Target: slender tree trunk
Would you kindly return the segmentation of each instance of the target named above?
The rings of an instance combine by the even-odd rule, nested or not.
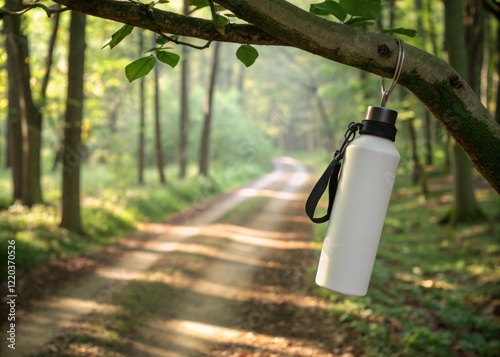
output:
[[[14,50],[19,78],[19,89],[20,111],[23,124],[23,163],[22,167],[23,173],[22,177],[23,179],[21,194],[23,203],[28,206],[43,202],[41,185],[40,181],[41,177],[40,157],[41,145],[42,116],[33,99],[30,83],[31,77],[29,59],[28,38],[21,32],[20,21],[13,21],[12,35],[11,39],[14,46]],[[13,5],[13,9],[21,6],[22,0],[16,0],[14,1],[8,1],[8,5]]]
[[[6,35],[7,68],[8,84],[8,97],[7,144],[8,161],[7,161],[12,171],[13,195],[13,200],[21,200],[23,196],[22,192],[24,179],[23,164],[23,138],[19,86],[19,74],[17,68],[17,47],[16,43],[17,39],[16,30],[20,30],[20,17],[16,16],[6,16],[4,19],[4,31]],[[14,1],[6,1],[7,8],[12,8]]]
[[[161,114],[160,109],[160,102],[159,73],[159,67],[160,66],[156,65],[154,71],[155,94],[154,97],[155,121],[155,143],[156,161],[159,177],[159,181],[162,185],[166,184],[166,178],[164,172],[164,162],[163,157],[161,124],[160,120]]]
[[[423,122],[424,139],[425,155],[425,161],[426,165],[432,165],[433,161],[432,150],[431,125],[431,116],[429,111],[424,107]],[[415,9],[417,16],[417,30],[419,34],[419,38],[421,39],[422,48],[426,50],[428,41],[427,36],[428,34],[424,26],[423,15],[425,12],[423,4],[423,0],[415,0]]]
[[[435,23],[432,17],[435,10],[433,6],[437,2],[434,0],[424,0],[427,2],[425,4],[427,24],[429,38],[432,50],[431,53],[438,57],[442,56],[441,55],[441,51],[438,45],[437,37],[438,39]],[[449,140],[449,134],[445,131],[437,120],[434,120],[433,123],[432,130],[434,134],[434,139],[435,147],[438,147],[438,144],[444,148],[445,158],[444,167],[448,172],[451,165],[450,160],[448,146],[447,144]]]
[[[423,166],[420,161],[417,148],[417,137],[412,118],[408,119],[408,132],[410,140],[410,151],[413,163],[414,170],[412,180],[414,185],[420,184],[421,194],[426,198],[428,198],[428,191],[426,175],[425,170]]]
[[[448,221],[453,225],[460,223],[474,221],[481,216],[479,208],[474,194],[470,161],[459,145],[453,140],[451,145],[453,157],[452,161],[453,181],[453,208]],[[466,49],[465,34],[463,26],[463,13],[465,8],[465,4],[464,0],[444,0],[445,6],[445,33],[448,49],[449,63],[465,78],[467,78],[468,68],[468,62]]]
[[[323,124],[323,128],[324,130],[323,135],[326,139],[326,142],[331,142],[331,140],[335,137],[334,134],[330,121],[328,117],[324,103],[322,99],[319,95],[317,91],[317,88],[313,88],[312,93],[313,96],[316,103],[321,120]]]
[[[244,106],[245,102],[244,101],[245,97],[244,96],[244,90],[245,78],[246,68],[243,64],[239,64],[238,69],[238,74],[237,79],[236,88],[239,92],[238,103],[240,106]]]
[[[219,63],[220,43],[216,42],[214,46],[213,59],[208,90],[205,98],[203,127],[200,146],[200,150],[199,173],[204,176],[208,176],[209,174],[210,141],[212,121],[213,104],[213,100],[215,92],[215,88]]]
[[[53,14],[53,25],[46,57],[45,73],[42,82],[40,97],[40,102],[42,107],[46,106],[47,96],[47,90],[50,78],[53,63],[54,51],[56,45],[58,30],[60,26],[60,13]],[[59,147],[56,149],[53,163],[52,168],[53,173],[56,170],[58,163],[62,161],[63,149],[62,144],[64,140],[62,133],[61,135],[56,127],[55,130],[60,139]],[[58,8],[60,7],[58,4]]]
[[[57,13],[53,15],[53,25],[46,58],[45,73],[42,82],[40,98],[41,96],[41,104],[43,107],[46,103],[46,95],[53,63],[53,56],[57,38],[57,35],[60,23],[60,15],[61,14]]]
[[[483,66],[485,43],[485,15],[484,10],[480,3],[480,0],[467,0],[465,22],[465,37],[467,49],[467,62],[468,66],[467,71],[467,80],[469,84],[479,97],[481,97],[481,74]]]
[[[80,172],[81,164],[87,153],[81,142],[81,128],[83,117],[84,93],[84,76],[85,42],[86,16],[78,12],[72,12],[71,16],[68,63],[68,85],[65,118],[64,141],[62,191],[62,214],[61,227],[65,228],[72,232],[80,234],[84,232],[81,219],[80,186]]]
[[[499,56],[500,50],[500,24],[497,28],[496,42],[497,44],[497,76],[499,79],[497,82],[497,92],[496,105],[495,118],[496,122],[500,124],[500,54]]]
[[[140,80],[139,97],[140,114],[139,123],[139,136],[138,159],[138,183],[142,185],[144,182],[145,155],[145,79],[143,76]],[[139,35],[139,51],[141,55],[144,51],[144,38],[142,32]]]
[[[435,0],[426,0],[426,15],[428,27],[428,32],[431,45],[432,49],[432,53],[436,56],[439,56],[440,53],[437,38],[436,28],[432,15],[434,11],[433,4],[437,3],[436,2]]]
[[[187,170],[188,160],[188,144],[189,122],[189,52],[187,46],[183,46],[181,50],[181,65],[180,100],[181,104],[180,109],[180,122],[179,145],[179,178],[185,178]],[[189,0],[183,0],[183,14],[188,16],[189,10]]]

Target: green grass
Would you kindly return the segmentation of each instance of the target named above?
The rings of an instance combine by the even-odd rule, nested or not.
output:
[[[157,183],[157,176],[155,170],[148,170],[144,176],[147,184],[140,186],[135,183],[135,177],[125,173],[123,168],[115,170],[102,166],[84,167],[82,174],[82,218],[86,233],[85,237],[73,234],[59,227],[60,215],[60,178],[51,172],[43,177],[44,198],[48,204],[35,206],[29,209],[19,204],[9,205],[11,188],[9,172],[0,171],[0,249],[6,255],[8,240],[16,239],[16,272],[58,259],[78,254],[90,253],[103,245],[111,243],[119,236],[136,229],[139,223],[161,221],[196,204],[206,200],[220,193],[237,187],[263,174],[268,168],[249,163],[232,167],[214,168],[211,179],[196,175],[195,169],[191,168],[188,177],[183,180],[179,179],[174,168],[167,170],[167,185],[163,186]],[[0,269],[0,280],[6,279],[7,268],[5,264]]]
[[[419,197],[418,188],[411,188],[404,179],[398,182],[388,212],[367,297],[351,298],[318,288],[317,293],[334,302],[336,307],[330,313],[343,322],[342,326],[354,339],[351,343],[363,351],[365,356],[497,356],[500,349],[498,313],[498,303],[500,296],[500,246],[499,197],[493,190],[484,187],[476,192],[482,209],[489,214],[490,221],[480,224],[459,226],[455,229],[436,223],[449,207],[449,194],[434,193],[426,203]],[[443,176],[430,175],[430,183],[434,187],[452,187]],[[315,228],[315,239],[322,242],[327,225],[320,225]]]

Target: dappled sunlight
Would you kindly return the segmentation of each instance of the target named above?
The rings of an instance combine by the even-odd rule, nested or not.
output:
[[[250,234],[240,233],[238,229],[234,229],[238,226],[232,226],[230,230],[227,225],[214,225],[208,227],[204,230],[204,234],[216,237],[229,239],[238,242],[257,246],[281,249],[311,249],[311,243],[308,241],[296,241],[297,238],[301,237],[305,238],[303,234],[297,233],[287,233],[262,231],[257,235]]]
[[[243,189],[237,190],[237,194],[248,197],[264,197],[281,199],[286,200],[292,200],[305,201],[309,195],[303,194],[298,194],[293,192],[279,191],[274,190],[270,189],[264,189],[247,188]]]
[[[193,243],[181,242],[175,242],[171,243],[167,243],[160,246],[160,249],[165,252],[178,252],[202,255],[211,258],[223,260],[240,264],[245,264],[263,267],[268,267],[272,266],[273,268],[284,269],[284,266],[276,264],[272,264],[272,262],[252,258],[247,256],[230,254],[220,249],[213,248],[206,245]]]
[[[442,289],[447,290],[455,290],[460,287],[455,283],[450,283],[450,282],[438,277],[432,278],[425,278],[415,274],[406,273],[402,272],[396,272],[394,275],[395,278],[401,281],[425,288],[429,289],[430,288]]]
[[[175,334],[176,338],[173,343],[185,349],[194,349],[202,353],[203,349],[206,344],[229,344],[262,351],[269,351],[261,356],[273,356],[274,354],[278,357],[283,350],[283,345],[288,346],[297,346],[290,348],[290,352],[295,356],[299,357],[304,356],[325,355],[326,351],[319,347],[308,345],[303,345],[303,343],[307,344],[307,339],[291,338],[276,336],[235,328],[231,328],[190,320],[174,319],[165,323],[158,320],[149,322],[147,328],[153,329],[166,336],[170,336]],[[160,350],[141,341],[137,347],[141,350],[156,356],[178,356],[175,352],[171,355],[170,351]],[[216,350],[217,346],[212,347]]]

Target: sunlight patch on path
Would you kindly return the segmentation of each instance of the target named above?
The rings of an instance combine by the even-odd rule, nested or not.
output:
[[[284,352],[287,356],[290,353],[297,357],[308,356],[328,356],[321,347],[309,346],[304,343],[301,339],[267,335],[244,330],[224,327],[195,321],[174,319],[165,324],[152,322],[146,327],[166,336],[174,334],[186,337],[175,342],[179,343],[178,348],[188,351],[199,351],[199,353],[206,352],[206,347],[221,344],[240,345],[256,349],[263,348],[269,351],[275,351],[279,357]],[[147,355],[164,357],[185,356],[187,354],[179,354],[173,351],[165,351],[151,345],[138,342],[137,348]],[[287,346],[286,352],[282,347]]]

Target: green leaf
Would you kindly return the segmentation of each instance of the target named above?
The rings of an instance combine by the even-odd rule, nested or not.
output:
[[[317,4],[311,4],[310,7],[310,13],[320,16],[327,16],[331,14],[329,10],[326,6],[325,4],[326,0],[325,2]]]
[[[353,18],[346,22],[344,24],[355,27],[361,27],[367,25],[373,25],[374,23],[369,19],[358,17],[354,18]]]
[[[180,56],[174,53],[166,51],[158,51],[156,54],[157,58],[162,62],[172,67],[173,68],[177,65],[180,59]]]
[[[227,17],[217,14],[215,14],[215,15],[212,20],[212,21],[218,32],[222,34],[223,35],[225,35],[225,28],[228,23],[229,23],[229,19]]]
[[[197,10],[198,9],[203,8],[209,6],[209,4],[208,0],[190,0],[188,5],[195,6]]]
[[[154,68],[156,61],[153,56],[147,56],[149,57],[144,57],[134,61],[125,67],[125,71],[127,79],[131,82],[146,75]]]
[[[343,10],[349,15],[362,17],[368,19],[374,19],[378,18],[381,12],[381,0],[339,0],[339,3]]]
[[[250,45],[241,45],[238,49],[236,53],[237,58],[247,67],[251,66],[256,60],[258,58],[259,54],[257,50],[253,47]]]
[[[112,50],[115,46],[116,46],[126,37],[131,34],[132,31],[134,27],[129,25],[125,25],[112,35],[111,40],[102,47],[103,50],[108,44]]]
[[[153,47],[151,48],[143,53],[146,53],[144,54],[152,52],[156,52],[158,51],[158,47]]]
[[[158,45],[162,45],[167,43],[168,41],[169,43],[169,40],[163,37],[158,35],[159,36],[155,36],[155,41]]]
[[[415,37],[417,33],[417,31],[412,29],[398,28],[394,28],[396,29],[392,29],[382,30],[383,33],[388,33],[399,34],[404,35],[410,37]]]
[[[332,1],[327,1],[317,4],[312,4],[310,7],[310,12],[317,15],[323,16],[330,15],[334,16],[341,21],[344,21],[347,16],[347,14],[344,10],[339,3]]]

